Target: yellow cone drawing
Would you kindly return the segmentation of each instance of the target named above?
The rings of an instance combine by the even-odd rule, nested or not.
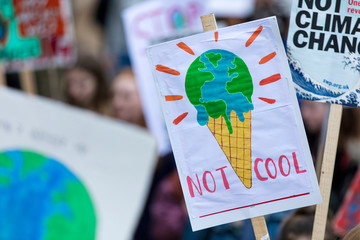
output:
[[[247,188],[251,188],[252,184],[251,157],[251,111],[244,113],[245,121],[243,122],[240,121],[236,113],[233,110],[231,113],[231,121],[234,133],[230,134],[227,128],[225,120],[222,116],[216,119],[210,118],[207,124],[208,127],[216,139],[219,145],[225,154],[229,162],[239,178],[242,182]]]
[[[185,80],[185,88],[188,99],[197,111],[197,121],[200,126],[207,125],[224,153],[235,172],[246,188],[252,188],[251,149],[251,112],[254,108],[251,97],[253,93],[253,82],[248,68],[244,61],[233,53],[222,49],[212,49],[203,53],[196,59],[193,62],[188,69]]]

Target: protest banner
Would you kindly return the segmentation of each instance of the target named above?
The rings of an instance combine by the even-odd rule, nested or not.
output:
[[[261,216],[272,213],[319,203],[321,198],[311,158],[286,56],[276,21],[273,17],[203,33],[153,46],[148,49],[148,55],[151,62],[165,118],[192,227],[194,231],[234,221]]]
[[[360,6],[356,6],[352,0],[346,1],[335,0],[331,1],[307,0],[297,0],[293,2],[287,46],[289,63],[293,74],[293,78],[298,96],[304,99],[339,104],[354,106],[360,106],[359,96],[360,92],[360,39],[358,39],[360,31],[360,22],[358,14],[354,13],[354,9],[360,9]]]
[[[7,89],[0,88],[0,136],[0,213],[0,236],[10,239],[56,239],[60,236],[64,239],[95,239],[100,240],[131,239],[140,215],[151,179],[156,159],[156,140],[144,130],[131,125],[104,118],[90,112],[73,108],[61,103]]]
[[[24,70],[20,72],[20,79],[21,87],[25,93],[32,94],[36,95],[37,93],[37,88],[36,83],[35,76],[34,72],[29,69],[25,67],[25,69]]]
[[[72,25],[72,20],[70,8],[70,4],[68,0],[47,0],[33,1],[19,0],[15,1],[7,0],[0,0],[0,60],[7,71],[23,71],[25,64],[28,69],[42,69],[54,66],[61,67],[72,64],[75,60],[75,49]]]
[[[351,231],[355,227],[360,224],[360,211],[359,207],[360,197],[360,171],[359,169],[356,175],[355,175],[343,201],[342,205],[336,214],[333,224],[334,231],[340,236],[343,237]]]
[[[342,105],[360,106],[359,98],[360,90],[360,42],[358,36],[360,32],[360,21],[358,13],[360,9],[358,2],[351,0],[347,1],[335,0],[330,1],[310,0],[297,0],[293,1],[287,47],[289,62],[297,94],[300,98],[315,101],[332,103],[329,116],[327,133],[321,170],[320,187],[324,203],[317,206],[314,225],[313,239],[323,239],[324,237],[333,172],[342,112]]]
[[[166,128],[162,115],[157,93],[156,88],[152,79],[152,75],[149,63],[146,57],[146,49],[152,42],[163,38],[174,37],[180,35],[192,33],[195,31],[200,32],[201,28],[200,16],[205,14],[205,2],[201,0],[194,0],[174,1],[159,0],[155,1],[146,1],[124,10],[122,14],[129,54],[136,78],[145,117],[146,123],[149,129],[156,137],[158,141],[159,154],[164,155],[170,151],[170,145]]]

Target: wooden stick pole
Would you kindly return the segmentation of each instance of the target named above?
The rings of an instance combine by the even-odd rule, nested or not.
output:
[[[50,67],[47,70],[48,78],[50,89],[50,96],[54,99],[60,100],[59,85],[59,79],[57,70],[54,61],[53,56],[54,58],[54,52],[51,43],[51,38],[47,38],[45,42],[46,42],[45,46],[48,53],[49,59],[50,57],[49,61],[51,61]]]
[[[258,216],[260,217],[253,218],[251,219],[256,239],[257,240],[270,240],[264,216]],[[202,16],[201,15],[201,19],[204,32],[213,31],[217,30],[217,26],[214,14],[210,14]]]
[[[269,238],[266,222],[264,216],[259,216],[261,217],[256,217],[251,219],[252,224],[254,231],[254,235],[255,233],[256,240],[270,240],[270,236]]]
[[[334,168],[339,135],[341,119],[342,115],[342,105],[331,104],[328,122],[328,126],[327,131],[322,164],[320,176],[320,191],[323,199],[323,203],[316,206],[316,209],[314,222],[312,240],[323,240],[325,235],[325,230],[327,221],[328,211],[333,174]]]
[[[316,158],[316,166],[315,164],[316,175],[319,182],[320,180],[320,176],[322,163],[323,161],[324,149],[326,138],[327,127],[329,119],[329,118],[330,104],[328,104],[327,109],[327,121],[324,121],[320,134],[318,141],[318,146]]]
[[[204,32],[212,31],[217,30],[217,26],[216,21],[214,14],[209,14],[207,15],[201,16],[201,20]]]
[[[35,95],[37,92],[37,90],[35,80],[34,72],[30,70],[27,68],[25,68],[20,74],[20,79],[22,88],[26,93]]]
[[[0,86],[6,86],[6,77],[5,70],[3,64],[0,63]]]

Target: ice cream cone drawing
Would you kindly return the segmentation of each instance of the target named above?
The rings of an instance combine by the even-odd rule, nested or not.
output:
[[[153,73],[177,166],[180,180],[192,225],[195,230],[226,223],[226,219],[233,221],[285,210],[292,204],[292,208],[315,204],[321,201],[321,196],[312,164],[311,154],[309,150],[289,67],[276,19],[272,17],[264,19],[206,32],[155,45],[149,48],[147,53],[153,68]]]
[[[187,98],[196,111],[196,120],[199,126],[207,126],[238,177],[245,187],[249,189],[252,187],[251,136],[251,112],[254,108],[252,97],[254,89],[253,78],[250,73],[249,68],[242,58],[228,50],[213,48],[204,52],[190,62],[186,70],[185,83],[185,91]],[[183,75],[179,71],[164,65],[156,64],[156,71],[176,76]],[[257,85],[261,87],[276,82],[281,79],[281,75],[278,73],[259,81]],[[244,44],[246,48],[251,46],[263,30],[263,26],[259,26],[251,35]],[[180,42],[175,45],[185,52],[191,55],[195,55],[195,53],[185,42]],[[272,60],[278,53],[272,52],[267,55],[263,56],[257,64],[262,65]],[[172,123],[176,126],[185,119],[188,115],[190,111],[186,111],[174,119]],[[183,99],[183,95],[165,95],[165,101],[178,101]],[[272,98],[262,97],[257,98],[267,104],[273,104],[277,101]],[[214,32],[214,42],[219,42],[219,32]]]
[[[207,125],[224,153],[235,172],[246,188],[251,188],[252,184],[251,155],[251,112],[254,108],[252,102],[251,97],[253,93],[253,85],[252,78],[246,65],[242,59],[234,54],[228,51],[217,49],[213,49],[205,52],[193,61],[187,72],[185,82],[185,90],[188,98],[191,103],[197,110],[197,120],[200,126]]]

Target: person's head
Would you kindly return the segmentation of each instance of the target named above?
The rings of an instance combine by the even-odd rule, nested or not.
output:
[[[346,152],[352,156],[349,157],[355,158],[351,160],[359,160],[359,150],[358,145],[360,141],[360,122],[359,124],[360,117],[360,113],[358,108],[348,108],[344,107],[342,115],[341,125],[340,130],[338,144],[338,151],[342,151]]]
[[[124,68],[116,75],[113,81],[111,91],[112,89],[112,112],[114,117],[118,119],[142,126],[146,126],[145,125],[142,108],[140,99],[138,91],[134,74],[131,68]]]
[[[300,105],[302,117],[303,117],[304,124],[307,130],[308,131],[313,134],[320,134],[323,124],[328,112],[328,105],[325,103],[316,102],[312,101],[305,100],[301,100],[301,105]]]
[[[93,58],[88,56],[81,56],[73,67],[66,72],[64,77],[65,83],[65,98],[66,102],[72,105],[83,108],[92,110],[98,112],[102,112],[104,105],[108,98],[108,94],[106,82],[101,65]]]
[[[282,224],[282,229],[280,237],[280,240],[311,240],[313,228],[315,211],[315,207],[307,207],[305,208],[301,208],[297,210],[292,213],[286,218]],[[329,240],[334,239],[334,235],[330,223],[330,219],[328,219],[326,226],[325,235],[324,240]]]
[[[360,238],[360,224],[355,227],[347,234],[346,235],[343,239],[344,240],[359,240]]]

